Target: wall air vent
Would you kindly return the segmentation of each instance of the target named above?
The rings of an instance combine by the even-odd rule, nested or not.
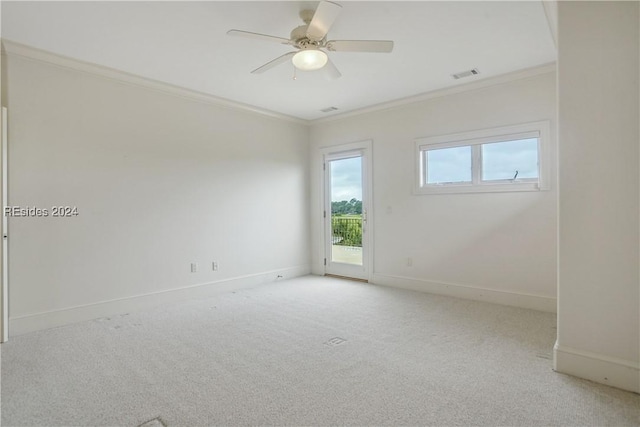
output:
[[[459,79],[464,78],[475,75],[479,74],[479,70],[475,68],[470,70],[461,72],[460,73],[452,74],[452,77],[455,79]]]
[[[321,112],[326,113],[338,110],[338,109],[339,108],[331,106],[333,107],[328,107],[320,110]]]

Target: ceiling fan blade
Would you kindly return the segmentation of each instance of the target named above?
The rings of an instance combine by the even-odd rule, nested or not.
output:
[[[393,50],[394,42],[387,40],[333,40],[326,43],[326,49],[330,51],[368,52],[383,53],[388,53]]]
[[[250,72],[256,74],[260,74],[276,66],[289,60],[294,54],[298,53],[294,51],[285,54],[271,61]]]
[[[327,63],[323,69],[326,78],[332,80],[339,79],[342,75],[335,65],[331,60],[332,59],[328,59]]]
[[[257,33],[240,30],[231,29],[227,33],[227,35],[232,36],[237,36],[241,37],[252,38],[261,40],[275,42],[283,44],[291,44],[289,39],[273,36]]]
[[[340,13],[342,6],[328,1],[321,1],[319,4],[307,29],[307,37],[313,41],[320,41],[325,37],[339,13]]]

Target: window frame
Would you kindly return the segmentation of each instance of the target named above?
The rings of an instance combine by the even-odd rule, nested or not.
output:
[[[415,139],[415,165],[414,194],[436,194],[534,191],[549,190],[549,152],[550,124],[548,120],[461,133],[420,138]],[[538,178],[492,180],[482,181],[482,145],[486,144],[519,140],[538,137]],[[428,152],[433,150],[466,146],[471,146],[471,182],[460,182],[433,184],[426,183],[427,175],[426,170]]]

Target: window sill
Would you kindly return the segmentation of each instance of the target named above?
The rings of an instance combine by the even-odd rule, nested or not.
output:
[[[507,192],[521,192],[544,191],[548,190],[548,188],[543,188],[537,183],[501,183],[497,184],[483,184],[475,185],[471,184],[467,185],[431,185],[414,188],[414,195],[443,194],[488,193]]]

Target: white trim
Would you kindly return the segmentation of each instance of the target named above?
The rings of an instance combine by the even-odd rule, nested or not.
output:
[[[550,121],[539,121],[527,123],[453,134],[418,138],[414,139],[414,185],[413,194],[418,195],[463,193],[476,193],[549,190],[550,186],[550,155],[549,151],[550,139]],[[480,147],[484,144],[522,139],[538,138],[538,179],[487,181],[481,180],[481,158]],[[424,164],[425,160],[424,152],[428,150],[471,146],[472,154],[472,182],[437,184],[426,184],[423,180],[425,176]]]
[[[363,149],[358,149],[354,150],[335,152],[331,152],[325,155],[325,161],[339,160],[343,160],[351,158],[361,157],[363,153]]]
[[[181,300],[209,297],[234,290],[252,287],[276,281],[278,275],[284,276],[282,280],[308,275],[310,271],[310,265],[301,265],[231,278],[146,294],[116,299],[51,311],[30,314],[13,318],[10,318],[11,336],[37,331],[116,314],[142,310],[164,304],[169,304]]]
[[[372,283],[379,285],[387,286],[461,298],[523,308],[555,313],[557,308],[556,298],[538,295],[528,294],[457,284],[425,280],[407,277],[386,275],[378,273],[374,273],[372,279]]]
[[[440,148],[444,148],[502,142],[514,140],[536,138],[540,138],[540,131],[537,129],[549,123],[543,121],[520,125],[508,126],[490,129],[485,129],[456,134],[446,135],[440,135],[432,137],[418,138],[415,141],[421,146],[425,146],[436,145]]]
[[[561,345],[556,342],[554,346],[554,370],[558,372],[567,374],[587,379],[603,384],[638,393],[640,393],[640,363],[582,350]]]
[[[323,146],[319,147],[323,155],[329,153],[338,155],[342,153],[346,153],[350,151],[356,151],[361,150],[365,148],[371,148],[372,143],[372,139],[365,139],[365,140],[354,142],[340,144]]]
[[[162,93],[222,107],[254,113],[259,115],[305,125],[310,123],[306,120],[246,104],[189,89],[125,72],[115,69],[79,60],[32,47],[2,38],[2,53],[12,56],[17,56],[77,71],[136,86],[158,91]]]
[[[435,184],[422,187],[418,190],[413,191],[415,195],[459,194],[489,193],[512,192],[537,192],[541,190],[537,182],[533,183],[524,181],[522,182],[493,182],[478,184],[466,183],[457,183],[438,185]]]
[[[443,88],[417,95],[390,101],[330,116],[307,121],[313,125],[340,120],[370,113],[394,109],[436,98],[444,97],[452,95],[476,90],[504,84],[511,82],[556,72],[556,62],[552,63],[491,77],[465,84]]]

